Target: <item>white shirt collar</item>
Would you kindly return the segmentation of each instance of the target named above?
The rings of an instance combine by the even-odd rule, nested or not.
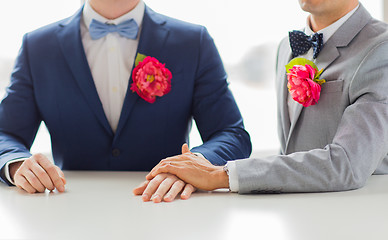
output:
[[[125,21],[133,18],[138,25],[140,27],[142,23],[145,10],[145,5],[143,1],[144,0],[140,0],[137,6],[131,11],[123,15],[118,18],[111,20],[108,19],[102,16],[95,11],[90,5],[89,1],[86,1],[83,11],[83,19],[86,27],[89,29],[89,26],[93,19],[94,19],[103,23],[118,24]]]
[[[350,18],[355,12],[359,7],[359,3],[354,9],[349,12],[344,16],[332,24],[325,28],[318,31],[318,33],[322,33],[323,35],[323,43],[326,43],[333,34]],[[309,36],[315,33],[310,29],[310,15],[307,20],[307,25],[305,29],[305,34]]]

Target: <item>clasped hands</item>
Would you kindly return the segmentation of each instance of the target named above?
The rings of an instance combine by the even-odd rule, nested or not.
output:
[[[151,200],[156,203],[160,202],[163,200],[167,202],[173,201],[178,194],[182,191],[181,195],[181,199],[188,199],[191,195],[197,189],[207,190],[208,191],[220,188],[229,188],[229,179],[222,166],[214,166],[206,159],[190,152],[187,144],[182,145],[182,154],[164,159],[157,165],[156,165],[146,177],[146,181],[132,191],[136,195],[142,195],[143,201],[149,201]]]

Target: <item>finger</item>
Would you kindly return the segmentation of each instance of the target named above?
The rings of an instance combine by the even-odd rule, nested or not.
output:
[[[185,184],[182,180],[177,180],[179,181],[174,182],[173,186],[170,189],[168,193],[164,196],[163,200],[167,202],[169,202],[173,201],[176,197],[182,190],[184,188]]]
[[[150,181],[143,193],[142,196],[143,201],[149,201],[159,186],[166,177],[166,175],[164,174],[160,174]]]
[[[146,180],[152,180],[153,179],[153,175],[152,177],[151,172],[149,172],[146,176]]]
[[[154,203],[158,203],[162,201],[162,200],[166,194],[170,189],[173,185],[178,179],[177,177],[170,175],[160,184],[154,195],[152,199]]]
[[[163,173],[169,173],[175,175],[179,177],[179,171],[181,168],[179,167],[179,163],[174,163],[170,162],[168,163],[164,163],[159,166],[151,171],[151,175],[154,176],[156,176]]]
[[[153,173],[154,169],[158,168],[161,164],[163,162],[159,162],[146,176],[146,180],[150,180],[149,181],[153,179],[153,178],[156,176],[152,175],[152,171]]]
[[[182,146],[182,154],[188,153],[192,153],[190,151],[187,143],[184,143]]]
[[[192,193],[196,191],[196,188],[194,187],[190,184],[186,184],[186,185],[181,195],[181,199],[185,200],[189,199]]]
[[[159,174],[156,174],[156,173],[159,169],[169,165],[172,165],[172,162],[170,158],[166,159],[164,159],[154,167],[151,171],[147,176],[150,175],[152,178]]]
[[[22,189],[31,194],[35,193],[36,191],[37,190],[33,187],[31,185],[25,178],[24,176],[20,175],[15,175],[15,184],[18,188]]]
[[[64,185],[66,185],[66,181],[67,182],[65,178],[65,176],[62,170],[57,166],[55,166],[58,173]]]
[[[150,180],[158,174],[155,174],[156,170],[164,166],[169,165],[180,165],[183,163],[187,163],[185,162],[190,161],[190,158],[188,156],[180,155],[178,156],[170,157],[162,160],[147,174],[146,179],[149,180]],[[176,175],[175,173],[174,175]]]
[[[133,188],[133,193],[136,195],[142,195],[147,186],[149,182],[150,181],[146,181],[142,183],[139,186],[134,189]]]
[[[48,158],[41,154],[39,154],[36,159],[37,161],[48,174],[52,181],[55,187],[59,192],[65,192],[64,183],[59,174],[55,165],[47,159]]]
[[[55,187],[46,171],[38,164],[36,163],[30,166],[30,169],[33,173],[39,180],[45,188],[49,189],[50,191],[54,190]]]
[[[161,165],[170,164],[171,164],[171,163],[174,159],[174,157],[170,157],[165,159],[164,159],[159,162],[147,175],[146,178],[146,180],[152,180],[156,175],[151,174],[156,170],[154,169],[156,169],[160,167]]]
[[[43,184],[42,184],[38,178],[32,171],[28,170],[22,173],[23,176],[34,189],[38,192],[44,192],[45,190],[45,188]]]
[[[146,180],[151,180],[156,176],[154,175],[151,174],[153,170],[157,168],[162,164],[163,164],[167,161],[171,159],[171,157],[164,159],[159,162],[146,176]]]

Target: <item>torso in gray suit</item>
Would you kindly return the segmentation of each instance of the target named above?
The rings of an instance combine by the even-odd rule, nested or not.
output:
[[[278,103],[278,126],[282,155],[265,158],[237,160],[236,165],[239,181],[240,193],[263,192],[300,192],[339,191],[355,189],[363,186],[371,174],[388,174],[388,25],[373,19],[361,4],[358,9],[336,32],[325,44],[316,61],[318,68],[325,70],[320,77],[328,81],[322,85],[321,97],[316,105],[305,108],[299,104],[293,120],[289,119],[287,103],[286,71],[285,66],[291,59],[291,53],[288,38],[283,40],[280,44],[278,53],[276,87]]]

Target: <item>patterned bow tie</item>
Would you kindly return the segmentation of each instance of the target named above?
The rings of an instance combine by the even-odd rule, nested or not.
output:
[[[297,56],[305,54],[312,46],[313,48],[313,59],[317,58],[323,46],[323,34],[321,33],[316,33],[311,36],[307,36],[304,32],[295,30],[291,32],[289,32],[289,39],[293,57],[297,57]]]
[[[137,24],[134,19],[131,19],[123,22],[117,25],[111,24],[105,24],[93,19],[89,27],[89,31],[92,39],[95,40],[101,38],[105,36],[109,33],[116,32],[120,34],[121,36],[132,39],[136,39],[137,37],[139,28]]]

